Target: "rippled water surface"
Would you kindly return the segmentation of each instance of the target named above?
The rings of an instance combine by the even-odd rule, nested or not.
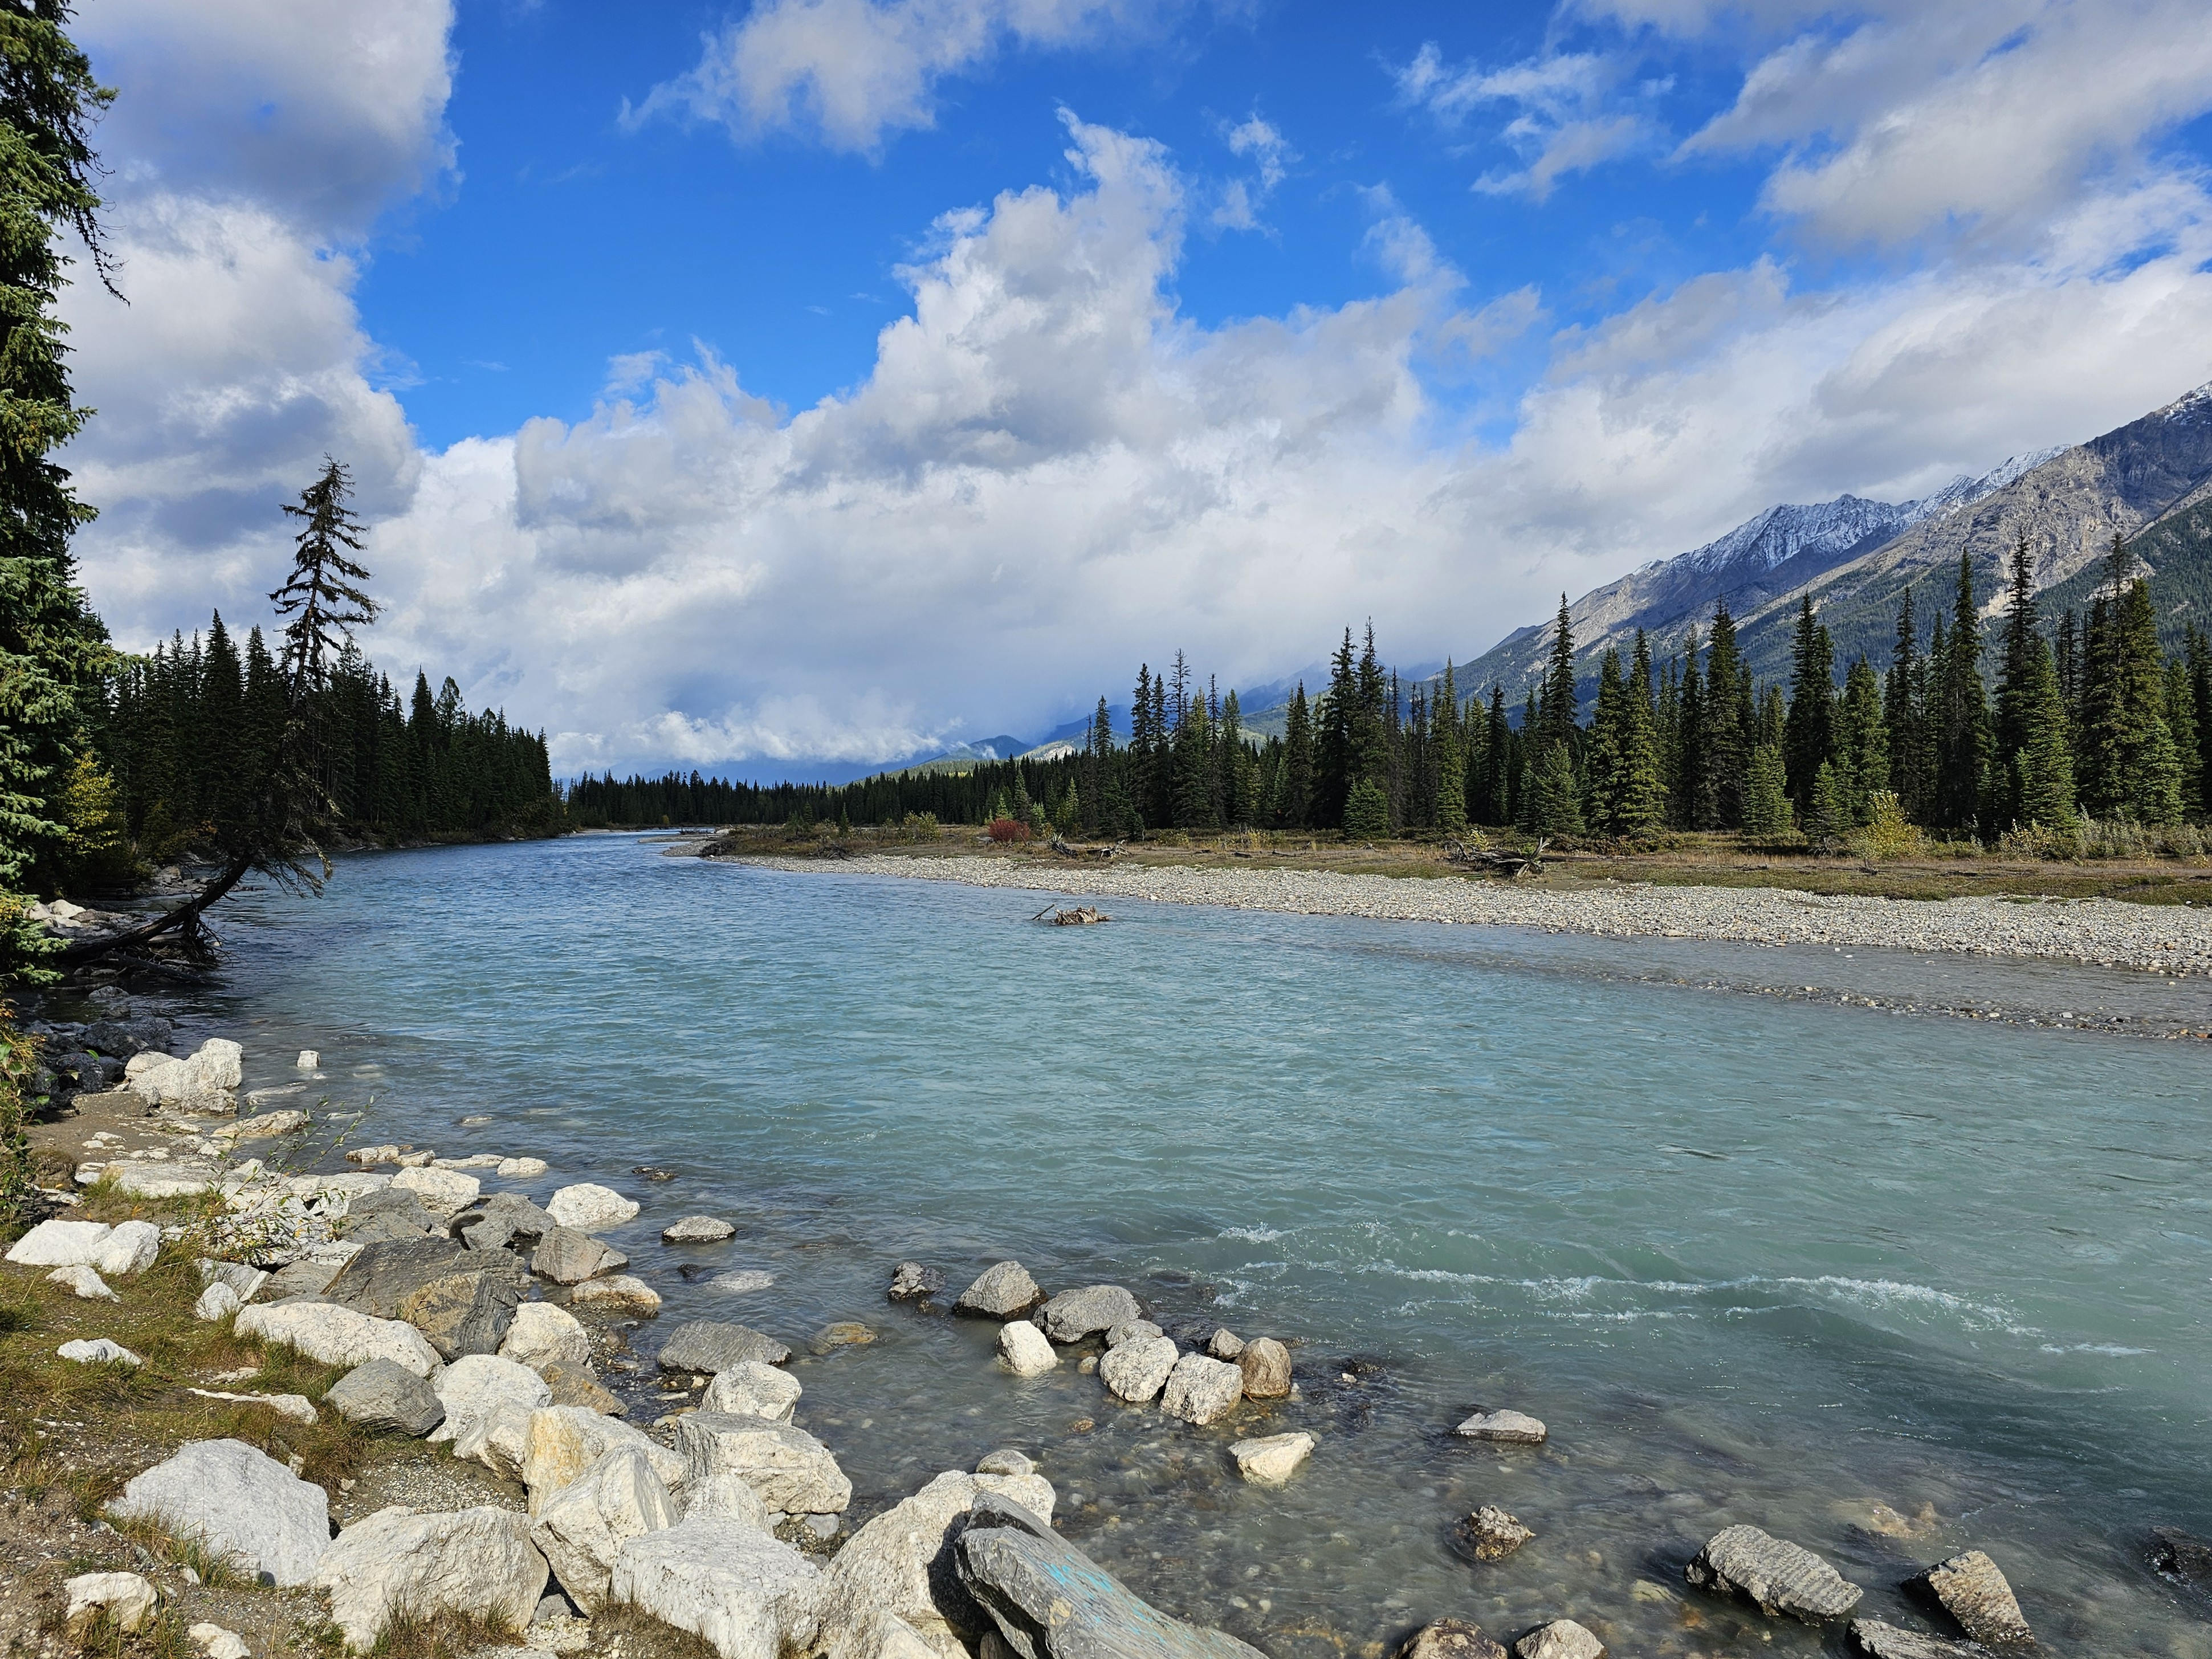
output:
[[[1630,1655],[1820,1650],[1821,1638],[1685,1590],[1680,1564],[1721,1525],[1750,1521],[1819,1550],[1869,1590],[1864,1609],[1917,1625],[1895,1587],[1913,1569],[1969,1546],[1996,1555],[2047,1644],[2063,1652],[2212,1654],[2204,1622],[2141,1564],[2148,1524],[2212,1531],[2206,1049],[1740,995],[1662,981],[1816,983],[1776,951],[1119,903],[1108,927],[1035,927],[1025,893],[671,860],[630,839],[349,858],[321,900],[252,896],[229,925],[235,965],[195,1012],[249,1042],[249,1085],[283,1080],[294,1048],[320,1048],[334,1098],[374,1107],[368,1137],[547,1157],[554,1185],[605,1178],[647,1205],[614,1241],[670,1301],[659,1324],[712,1311],[799,1340],[831,1319],[864,1318],[881,1340],[799,1365],[805,1421],[854,1475],[857,1516],[1000,1443],[1027,1447],[1060,1489],[1070,1534],[1164,1607],[1218,1622],[1279,1655],[1354,1653],[1445,1613],[1506,1633],[1571,1613]],[[912,1255],[964,1278],[1012,1254],[1050,1288],[1114,1278],[1176,1318],[1295,1339],[1302,1397],[1201,1431],[1119,1407],[1073,1367],[1027,1383],[994,1370],[988,1329],[893,1308],[881,1297],[891,1262]],[[1297,1426],[1321,1438],[1308,1469],[1279,1493],[1243,1487],[1226,1461],[1229,1440]],[[1451,1523],[1482,1502],[1510,1509],[1538,1537],[1507,1562],[1479,1565],[1455,1550]],[[1894,970],[2033,1003],[2056,969],[1898,959]],[[1474,1406],[1520,1407],[1548,1421],[1548,1447],[1482,1450],[1446,1432]],[[727,1245],[665,1249],[659,1227],[701,1210],[740,1223]],[[2141,976],[2081,972],[2081,1002],[2140,996]],[[1912,1539],[1868,1529],[1875,1503],[1935,1517]],[[738,1294],[678,1273],[686,1263],[773,1279]],[[1856,952],[1848,972],[1861,989],[1886,983],[1879,954]]]

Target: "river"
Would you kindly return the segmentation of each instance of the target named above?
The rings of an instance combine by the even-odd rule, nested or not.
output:
[[[1573,1615],[1632,1655],[1820,1651],[1820,1637],[1686,1589],[1680,1565],[1711,1532],[1745,1521],[1816,1549],[1869,1591],[1861,1610],[1917,1626],[1899,1581],[1959,1548],[1989,1550],[2053,1650],[2212,1656],[2211,1628],[2142,1563],[2149,1524],[2212,1531],[2206,1049],[1705,988],[1779,980],[1776,952],[1681,940],[1639,942],[1116,902],[1109,927],[1040,927],[1023,892],[669,859],[634,837],[346,857],[321,898],[249,893],[222,923],[234,954],[221,983],[177,1005],[194,1027],[246,1042],[249,1088],[289,1079],[294,1049],[319,1048],[331,1106],[370,1111],[357,1137],[549,1158],[531,1193],[599,1179],[646,1205],[611,1240],[667,1300],[658,1328],[690,1316],[739,1318],[800,1346],[801,1416],[854,1476],[857,1517],[1000,1444],[1028,1449],[1059,1489],[1068,1534],[1163,1607],[1219,1624],[1279,1656],[1364,1655],[1426,1619],[1455,1614],[1504,1634]],[[1048,1287],[1123,1281],[1163,1316],[1294,1340],[1301,1398],[1201,1431],[1118,1405],[1073,1366],[1020,1383],[993,1365],[990,1328],[896,1308],[882,1297],[892,1263],[911,1255],[965,1279],[1011,1255]],[[1243,1486],[1224,1455],[1230,1439],[1293,1427],[1320,1437],[1312,1462],[1279,1492]],[[1481,1503],[1510,1510],[1537,1537],[1507,1561],[1477,1565],[1456,1550],[1452,1522]],[[1474,1407],[1523,1409],[1551,1426],[1543,1449],[1480,1448],[1448,1433]],[[1941,969],[1993,1005],[2050,980],[2051,965],[1972,962]],[[660,1227],[702,1211],[739,1224],[728,1244],[664,1248]],[[864,1319],[880,1340],[817,1359],[803,1339],[833,1319]],[[2081,1000],[2124,1000],[2143,976],[2080,969]],[[1875,1505],[1933,1518],[1913,1537],[1884,1535]],[[1856,952],[1854,983],[1884,982],[1881,953]],[[773,1279],[744,1294],[710,1283],[733,1269]]]

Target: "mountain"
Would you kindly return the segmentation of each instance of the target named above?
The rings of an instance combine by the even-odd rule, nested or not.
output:
[[[962,744],[923,761],[890,769],[902,772],[967,772],[981,763],[1006,760],[1023,754],[1033,746],[1012,734],[1000,735]]]
[[[1740,647],[1759,681],[1786,679],[1796,608],[1808,592],[1835,643],[1838,671],[1862,653],[1886,665],[1902,592],[1913,586],[1923,633],[1933,606],[1951,603],[1960,553],[1970,556],[1984,614],[2000,609],[2004,567],[2018,538],[2028,539],[2038,589],[2062,589],[2103,556],[2115,533],[2130,538],[2175,514],[2212,505],[2212,385],[2087,443],[2014,458],[1978,477],[1963,477],[1920,501],[1891,504],[1845,495],[1826,503],[1772,507],[1704,547],[1645,566],[1569,605],[1583,698],[1593,696],[1599,658],[1609,646],[1627,654],[1638,626],[1652,635],[1656,657],[1673,653],[1692,623],[1703,630],[1723,599],[1737,622]],[[1463,668],[1457,683],[1466,690],[1503,684],[1511,705],[1540,680],[1553,630],[1550,622],[1518,629]]]

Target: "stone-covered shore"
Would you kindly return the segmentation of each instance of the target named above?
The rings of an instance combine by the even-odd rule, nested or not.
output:
[[[16,1569],[0,1619],[15,1651],[143,1650],[161,1659],[261,1659],[295,1652],[608,1654],[654,1659],[1255,1659],[1262,1650],[1214,1627],[1219,1609],[1153,1607],[1062,1534],[1051,1447],[1006,1445],[861,1514],[839,1459],[853,1433],[896,1434],[896,1421],[811,1424],[794,1359],[872,1341],[868,1325],[847,1321],[790,1340],[726,1320],[662,1321],[660,1297],[602,1235],[641,1223],[669,1243],[710,1249],[736,1231],[726,1216],[657,1212],[650,1165],[624,1190],[562,1176],[515,1146],[447,1154],[394,1142],[339,1148],[283,1088],[239,1097],[241,1049],[216,1038],[186,1054],[133,1055],[119,1088],[88,1079],[42,1135],[50,1152],[74,1140],[73,1193],[50,1194],[56,1213],[10,1243],[0,1286],[13,1310],[0,1351],[10,1386],[13,1480],[0,1537]],[[884,1261],[884,1320],[963,1316],[995,1332],[994,1367],[1010,1391],[1048,1371],[1090,1378],[1097,1413],[1147,1413],[1264,1501],[1287,1483],[1323,1478],[1338,1448],[1276,1415],[1323,1378],[1294,1364],[1295,1342],[1176,1319],[1115,1283],[1047,1290],[1015,1261],[960,1269]],[[2031,1634],[2000,1565],[1972,1548],[1923,1565],[1912,1581],[1928,1628],[1852,1616],[1864,1591],[1813,1551],[1740,1523],[1711,1538],[1667,1594],[1715,1601],[1772,1631],[1813,1625],[1881,1659],[1960,1659]],[[1488,1632],[1446,1606],[1357,1638],[1363,1651],[1446,1659],[1597,1659],[1618,1637],[1598,1599],[1566,1583],[1553,1617]],[[1541,1456],[1551,1431],[1507,1401],[1434,1431],[1498,1456]],[[1475,1561],[1511,1556],[1536,1537],[1510,1512],[1487,1505],[1455,1523]],[[2166,1542],[2179,1577],[2212,1580],[2212,1547],[2176,1534]],[[98,1468],[56,1474],[88,1451]]]
[[[835,861],[732,854],[737,861],[795,872],[843,872],[1055,893],[1310,915],[1540,928],[1547,931],[1626,938],[1682,938],[1769,945],[1811,945],[2065,961],[2172,975],[2212,974],[2212,907],[2135,905],[2112,900],[1975,899],[1894,900],[1770,889],[1614,884],[1577,890],[1547,890],[1480,877],[1400,878],[1299,869],[1224,869],[1186,866],[1092,865],[985,855],[857,855]]]

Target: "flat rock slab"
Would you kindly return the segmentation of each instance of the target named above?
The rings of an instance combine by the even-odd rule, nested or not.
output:
[[[445,1419],[445,1407],[428,1381],[389,1359],[376,1358],[354,1369],[331,1389],[325,1398],[346,1419],[374,1432],[395,1432],[419,1437],[436,1428]]]
[[[1413,1634],[1400,1649],[1397,1659],[1507,1659],[1507,1650],[1474,1624],[1455,1619],[1437,1620]]]
[[[522,1194],[501,1191],[483,1199],[453,1218],[447,1230],[473,1250],[510,1250],[537,1243],[558,1224],[552,1217]]]
[[[1453,1432],[1458,1437],[1492,1443],[1534,1444],[1546,1442],[1548,1431],[1544,1423],[1532,1416],[1511,1409],[1490,1412],[1478,1412],[1456,1425]]]
[[[442,1513],[418,1514],[400,1507],[381,1510],[346,1528],[323,1553],[313,1582],[331,1593],[332,1619],[343,1633],[348,1650],[370,1650],[396,1614],[427,1620],[446,1612],[462,1613],[519,1632],[527,1627],[550,1577],[546,1561],[530,1539],[526,1517],[509,1510],[488,1506]]]
[[[736,1229],[731,1223],[714,1217],[694,1216],[682,1218],[664,1229],[661,1237],[665,1243],[698,1243],[724,1242],[734,1237]]]
[[[1988,1650],[1972,1644],[1960,1642],[1872,1620],[1855,1620],[1849,1627],[1855,1648],[1870,1659],[1988,1659]]]
[[[1522,1637],[1514,1648],[1518,1659],[1600,1659],[1607,1652],[1603,1643],[1589,1630],[1572,1620],[1557,1620]]]
[[[1018,1261],[1002,1261],[987,1269],[963,1291],[955,1304],[955,1313],[1003,1320],[1021,1316],[1045,1299],[1042,1292]]]
[[[192,1196],[215,1190],[222,1174],[215,1164],[189,1161],[120,1160],[110,1163],[105,1171],[119,1194],[134,1197],[156,1199]]]
[[[1774,1538],[1756,1527],[1737,1524],[1715,1535],[1687,1566],[1685,1576],[1692,1585],[1735,1593],[1753,1601],[1771,1616],[1788,1616],[1816,1624],[1847,1614],[1863,1596],[1863,1589],[1844,1580],[1826,1560],[1801,1547]]]
[[[2030,1643],[2033,1634],[2025,1619],[2008,1581],[1987,1553],[1974,1549],[1953,1557],[1908,1582],[1907,1589],[1935,1600],[1959,1625],[1967,1637],[1977,1643],[2000,1644]]]
[[[746,1363],[781,1365],[790,1358],[790,1349],[782,1342],[744,1325],[727,1322],[695,1321],[676,1326],[661,1348],[658,1362],[661,1370],[718,1373]]]
[[[667,1624],[697,1635],[723,1659],[775,1659],[802,1649],[814,1634],[824,1579],[819,1569],[795,1549],[732,1517],[702,1516],[630,1540],[623,1546],[610,1572],[610,1600],[632,1605]]]
[[[1036,1313],[1033,1322],[1052,1340],[1066,1345],[1140,1318],[1142,1312],[1133,1294],[1116,1285],[1096,1285],[1062,1292],[1048,1299]]]
[[[1002,1640],[1022,1659],[1256,1659],[1260,1651],[1224,1632],[1188,1625],[1156,1610],[1021,1505],[992,1493],[978,1497],[954,1548],[959,1582],[992,1621]]]
[[[310,1582],[329,1540],[328,1499],[323,1488],[299,1479],[285,1466],[237,1439],[189,1443],[169,1459],[133,1478],[107,1510],[112,1516],[149,1520],[178,1539],[198,1540],[214,1555],[228,1559],[249,1576],[266,1574],[281,1588]]]
[[[81,1364],[119,1364],[131,1368],[137,1368],[143,1364],[142,1358],[110,1338],[79,1339],[61,1344],[56,1350],[58,1357]]]

